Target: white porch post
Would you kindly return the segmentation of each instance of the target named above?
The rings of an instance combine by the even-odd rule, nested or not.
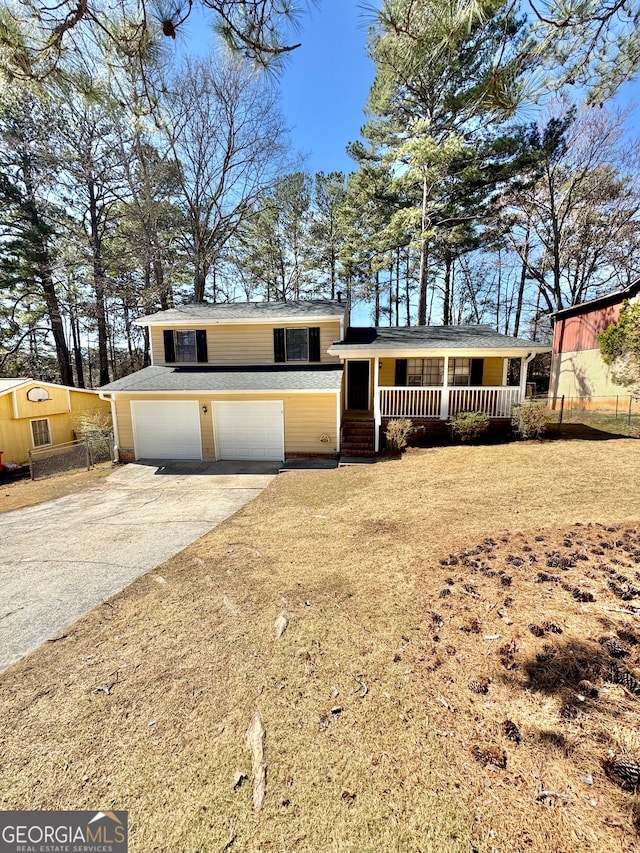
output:
[[[342,409],[342,395],[339,390],[336,394],[336,452],[340,453],[341,449],[341,431]]]
[[[374,449],[377,454],[379,449],[381,418],[381,412],[379,386],[379,360],[376,356],[374,360],[374,379],[373,394],[374,416]]]
[[[503,364],[502,385],[507,387],[508,377],[509,358],[505,357],[503,360]]]
[[[448,374],[448,366],[449,356],[444,356],[444,363],[443,382],[441,395],[440,418],[442,420],[447,420],[449,413],[449,397]]]
[[[526,397],[526,390],[528,366],[529,362],[535,357],[535,353],[531,353],[521,357],[520,379],[519,392],[519,402],[523,403]]]

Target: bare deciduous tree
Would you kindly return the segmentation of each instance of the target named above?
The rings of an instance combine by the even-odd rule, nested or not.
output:
[[[217,55],[205,60],[190,63],[173,78],[167,98],[163,126],[171,153],[178,168],[179,204],[183,214],[181,238],[193,264],[195,302],[203,301],[208,278],[224,248],[281,166],[285,155],[284,122],[278,110],[275,93],[263,79],[257,77],[238,62]]]

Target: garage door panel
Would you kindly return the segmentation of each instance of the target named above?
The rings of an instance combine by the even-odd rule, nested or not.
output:
[[[202,459],[200,424],[198,401],[131,401],[131,410],[136,458],[161,459]]]
[[[283,461],[284,455],[283,401],[248,401],[218,402],[212,401],[212,407],[218,459]]]

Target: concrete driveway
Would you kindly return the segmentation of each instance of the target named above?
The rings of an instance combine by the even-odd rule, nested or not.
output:
[[[280,466],[269,463],[174,463],[128,464],[86,491],[28,508],[0,514],[0,672],[46,641],[59,635],[76,620],[139,577],[195,541],[255,497],[272,481]]]

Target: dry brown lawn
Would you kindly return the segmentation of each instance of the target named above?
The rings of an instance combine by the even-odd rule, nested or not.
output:
[[[233,518],[79,622],[65,640],[43,647],[0,677],[0,808],[128,808],[132,852],[202,853],[268,851],[284,853],[416,853],[420,851],[520,851],[584,853],[639,850],[637,794],[620,786],[622,772],[639,783],[637,709],[640,698],[640,627],[635,610],[640,588],[640,445],[631,438],[599,442],[563,441],[409,452],[403,459],[363,468],[287,473]],[[258,815],[252,805],[251,760],[243,738],[256,708],[266,728],[267,796]],[[272,628],[285,600],[290,622],[278,641]]]
[[[33,481],[26,479],[20,479],[0,484],[0,513],[29,506],[56,499],[78,491],[93,484],[97,480],[107,476],[114,470],[111,462],[99,463],[89,470],[76,471],[54,475],[45,479],[40,479]]]

